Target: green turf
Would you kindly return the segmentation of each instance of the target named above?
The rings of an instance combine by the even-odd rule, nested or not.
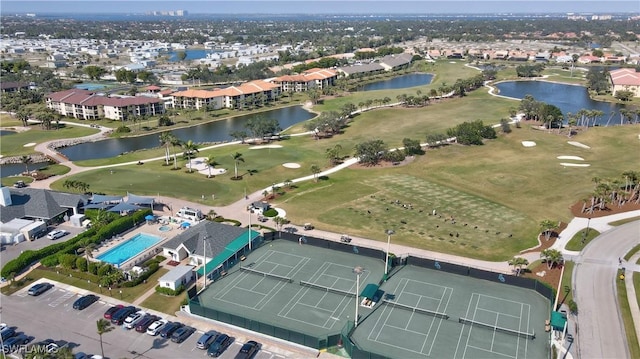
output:
[[[595,238],[601,234],[598,231],[591,228],[587,231],[587,229],[585,228],[574,235],[570,241],[569,241],[565,247],[566,250],[577,251],[581,251],[587,245]]]
[[[49,130],[43,130],[40,125],[30,125],[30,130],[14,134],[3,136],[0,142],[0,151],[3,156],[11,156],[26,155],[35,153],[34,146],[24,147],[25,144],[32,143],[39,143],[56,139],[75,138],[90,135],[98,132],[98,130],[90,128],[60,125],[61,129],[55,129],[55,124],[52,124],[53,129]]]

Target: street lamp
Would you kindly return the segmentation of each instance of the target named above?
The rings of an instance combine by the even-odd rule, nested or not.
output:
[[[356,304],[355,311],[354,324],[354,328],[356,328],[358,324],[359,314],[358,315],[359,305],[359,280],[360,276],[364,270],[364,268],[360,266],[356,266],[353,270],[353,271],[356,275],[356,283],[355,304]]]
[[[386,233],[388,238],[387,243],[386,255],[385,264],[385,273],[384,271],[385,277],[384,275],[385,281],[386,281],[388,273],[389,254],[390,250],[390,239],[392,234],[395,234],[395,231],[391,229],[388,229],[384,232]]]

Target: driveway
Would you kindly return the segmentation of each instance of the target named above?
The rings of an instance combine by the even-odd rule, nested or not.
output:
[[[576,264],[573,275],[574,294],[579,305],[577,338],[578,358],[630,358],[623,322],[620,313],[616,287],[617,271],[620,265],[619,258],[624,257],[632,247],[638,243],[640,228],[640,221],[636,221],[612,229],[603,233],[589,244],[575,260]]]

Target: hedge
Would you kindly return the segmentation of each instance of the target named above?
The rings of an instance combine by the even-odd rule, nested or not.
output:
[[[138,223],[143,223],[145,216],[152,213],[150,209],[136,212],[133,215],[120,218],[102,227],[98,230],[92,228],[65,242],[56,243],[38,250],[27,250],[22,253],[16,258],[6,263],[0,272],[1,277],[7,277],[12,273],[17,274],[34,263],[43,259],[49,256],[61,254],[75,254],[76,250],[87,244],[99,244],[103,239],[110,238],[131,228]],[[51,258],[47,258],[46,263],[50,264],[56,261]]]
[[[162,286],[158,285],[155,287],[155,291],[161,294],[163,294],[171,296],[176,296],[182,293],[185,289],[186,288],[182,285],[181,285],[175,290],[165,287],[160,287]]]
[[[152,275],[157,272],[160,267],[158,262],[152,259],[143,265],[148,269],[142,273],[139,277],[132,281],[127,281],[122,284],[123,287],[134,287],[145,281]]]

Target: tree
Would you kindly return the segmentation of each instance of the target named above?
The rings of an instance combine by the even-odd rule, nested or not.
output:
[[[28,175],[29,172],[28,164],[32,162],[32,160],[31,156],[25,155],[24,155],[20,157],[20,159],[21,163],[25,165],[25,171]]]
[[[178,146],[182,146],[182,141],[176,137],[172,135],[170,138],[170,142],[173,150],[172,156],[173,154],[174,164],[174,169],[177,169],[177,157],[175,151],[175,147]]]
[[[242,154],[238,152],[235,153],[230,156],[233,158],[234,164],[234,179],[238,179],[240,178],[238,175],[238,166],[240,162],[245,162],[245,159],[244,159]]]
[[[113,330],[114,328],[111,324],[111,322],[102,318],[101,318],[96,322],[97,328],[97,333],[99,336],[100,343],[101,349],[101,354],[104,359],[103,337],[102,339],[103,334],[105,334]]]
[[[325,151],[327,159],[329,159],[330,165],[333,166],[337,165],[341,160],[342,159],[341,155],[342,147],[340,144],[336,144],[334,147],[326,149],[326,151]]]
[[[248,136],[247,131],[241,130],[236,130],[238,131],[233,131],[228,134],[233,138],[237,140],[240,140],[243,145],[245,142],[245,140]]]
[[[29,121],[31,115],[31,111],[27,108],[23,107],[21,107],[17,110],[16,115],[16,117],[22,122],[24,127],[28,127],[28,119]]]
[[[107,73],[107,72],[104,68],[97,66],[91,65],[93,66],[86,66],[84,69],[84,73],[92,80],[99,80],[103,75]]]
[[[557,223],[548,219],[544,219],[546,220],[541,221],[540,226],[546,240],[549,240],[554,229],[558,228],[558,227]]]
[[[413,140],[409,138],[404,138],[403,141],[404,151],[407,156],[423,154],[424,153],[418,140]]]
[[[164,147],[165,149],[165,162],[167,166],[169,165],[170,155],[170,145],[171,147],[173,141],[174,135],[167,131],[168,132],[163,132],[159,135],[160,145]]]
[[[541,252],[541,258],[546,261],[548,268],[551,269],[555,266],[560,264],[563,262],[563,258],[562,254],[559,250],[553,249],[546,249]]]
[[[278,230],[279,234],[280,238],[281,237],[282,227],[284,225],[289,222],[288,221],[286,218],[278,216],[277,216],[273,219],[276,225],[276,229]]]
[[[318,176],[321,171],[320,167],[318,165],[314,164],[310,167],[310,171],[312,172],[314,180],[314,182],[317,182],[318,180]]]
[[[513,266],[516,272],[516,276],[520,275],[523,266],[528,266],[529,262],[526,258],[518,257],[513,257],[512,259],[508,261],[509,266]]]
[[[193,165],[190,162],[192,157],[194,157],[195,153],[199,153],[198,145],[191,140],[188,140],[188,141],[182,144],[183,149],[184,151],[183,153],[189,163],[189,171],[191,174]]]
[[[212,176],[211,173],[211,169],[216,166],[220,164],[219,163],[215,161],[215,156],[213,155],[209,155],[206,160],[206,164],[208,165],[208,176],[209,178]]]
[[[382,140],[378,139],[379,140],[372,140],[356,144],[355,149],[355,156],[359,158],[359,162],[365,165],[370,166],[374,166],[378,164],[381,160],[383,156],[388,150],[386,146]]]

